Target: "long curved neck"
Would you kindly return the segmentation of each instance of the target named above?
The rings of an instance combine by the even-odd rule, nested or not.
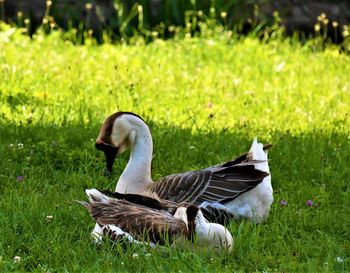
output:
[[[153,148],[152,137],[149,128],[144,124],[140,124],[137,126],[135,126],[134,131],[135,135],[134,140],[131,140],[131,154],[129,160],[125,169],[120,177],[116,187],[115,191],[123,193],[141,193],[147,190],[150,183],[152,183],[151,176],[151,167]]]

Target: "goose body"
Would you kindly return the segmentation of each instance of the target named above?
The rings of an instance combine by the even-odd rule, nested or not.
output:
[[[88,202],[81,202],[88,210],[90,214],[105,235],[116,242],[125,239],[130,242],[138,244],[148,244],[152,247],[159,245],[163,245],[168,242],[175,244],[188,240],[192,241],[197,238],[196,243],[204,245],[208,244],[219,250],[224,249],[230,251],[232,250],[233,242],[232,236],[226,228],[219,224],[206,222],[200,209],[196,205],[182,204],[177,205],[174,214],[167,211],[166,202],[164,203],[157,198],[149,197],[136,194],[127,195],[119,194],[112,198],[95,189],[86,190],[89,199]]]
[[[162,199],[173,201],[177,203],[184,202],[189,202],[200,206],[206,218],[212,222],[224,223],[230,218],[240,219],[244,218],[259,223],[267,218],[273,199],[273,195],[267,157],[267,150],[269,146],[264,147],[254,139],[251,149],[248,153],[234,160],[200,170],[171,175],[162,178],[154,184],[151,178],[151,166],[153,147],[151,132],[142,118],[133,113],[127,112],[118,112],[107,117],[102,126],[96,142],[96,148],[105,152],[107,171],[111,172],[115,157],[129,148],[131,149],[130,157],[127,165],[120,177],[115,192],[141,194],[147,192],[154,192]]]

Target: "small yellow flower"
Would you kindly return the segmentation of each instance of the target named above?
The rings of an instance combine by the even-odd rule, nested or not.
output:
[[[347,25],[343,25],[343,29],[345,30],[349,30],[349,26]]]
[[[43,24],[47,24],[49,21],[47,17],[44,17],[42,21]]]
[[[329,21],[329,19],[325,18],[323,21],[323,23],[324,25],[328,25]]]
[[[198,11],[198,16],[202,16],[203,15],[203,11],[201,10]]]
[[[336,28],[340,25],[339,24],[337,21],[333,21],[332,24],[333,27]]]
[[[92,9],[92,4],[90,3],[86,3],[85,5],[85,9],[89,10]]]
[[[52,2],[53,1],[50,0],[46,1],[46,5],[47,7],[51,7],[52,6]]]
[[[344,37],[350,36],[349,35],[349,30],[343,30],[342,35]]]
[[[91,36],[93,35],[93,30],[91,29],[88,30],[88,35]]]
[[[28,25],[30,24],[30,19],[26,18],[24,21],[25,24]]]
[[[22,17],[23,16],[23,12],[19,11],[17,13],[17,17]]]
[[[207,41],[207,45],[209,46],[213,46],[215,44],[214,40],[210,39],[208,40]]]
[[[314,25],[314,30],[317,32],[319,32],[321,27],[320,28],[320,23],[319,25],[318,23]]]
[[[175,30],[175,26],[171,25],[171,27],[170,25],[168,29],[169,31],[170,32],[174,32]]]
[[[53,22],[51,23],[50,24],[50,28],[55,28],[56,24]]]
[[[224,11],[220,13],[220,15],[222,18],[226,18],[227,16],[227,12],[224,12]]]

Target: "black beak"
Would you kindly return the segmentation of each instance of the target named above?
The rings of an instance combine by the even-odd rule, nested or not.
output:
[[[112,145],[104,143],[104,142],[99,141],[95,143],[96,150],[97,149],[103,151],[105,155],[106,163],[106,168],[104,172],[105,177],[106,176],[110,176],[112,172],[113,165],[117,154],[118,152],[118,147],[116,147]]]

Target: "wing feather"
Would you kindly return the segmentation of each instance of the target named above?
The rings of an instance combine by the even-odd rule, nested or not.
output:
[[[138,240],[145,241],[149,241],[153,243],[165,244],[167,238],[169,238],[170,242],[173,237],[182,235],[187,236],[187,226],[183,221],[175,219],[171,213],[163,210],[158,210],[135,204],[125,200],[112,199],[107,203],[95,202],[91,202],[88,208],[91,215],[99,225],[104,226],[109,225],[113,225],[132,235]]]
[[[194,203],[198,205],[205,201],[218,202],[227,202],[233,200],[243,193],[255,187],[269,174],[265,172],[256,169],[254,165],[256,161],[244,162],[249,156],[245,155],[237,159],[229,163],[231,164],[224,164],[196,171],[192,171],[180,174],[169,175],[161,179],[157,182],[151,185],[151,191],[154,192],[162,199],[170,200],[176,202],[187,202]],[[237,164],[233,164],[233,162],[237,161]]]
[[[157,193],[160,198],[173,201],[178,203],[183,202],[194,202],[197,197],[206,189],[210,180],[211,172],[205,171],[190,171],[185,173],[170,175],[163,178],[158,182],[151,185],[151,191]]]

